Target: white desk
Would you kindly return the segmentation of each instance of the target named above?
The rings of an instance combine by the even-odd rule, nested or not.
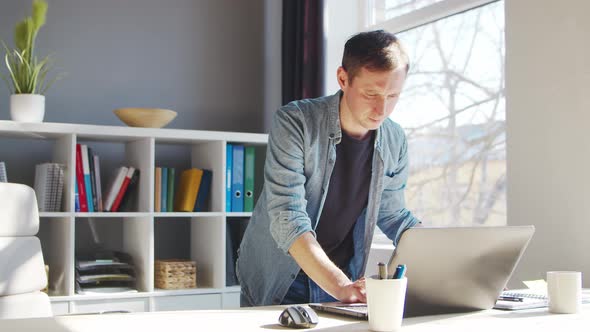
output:
[[[278,325],[277,318],[284,307],[277,306],[252,309],[203,311],[152,312],[145,313],[65,316],[61,317],[14,320],[0,320],[0,331],[38,331],[59,332],[90,331],[103,332],[126,331],[136,332],[151,331],[169,332],[182,331],[250,331],[289,330]],[[546,308],[523,311],[505,311],[491,310],[472,313],[420,317],[404,319],[402,332],[440,331],[467,332],[491,331],[498,332],[515,331],[522,332],[545,331],[590,331],[590,305],[584,305],[582,313],[570,315],[549,314]],[[312,331],[368,331],[368,323],[320,313],[320,322]]]

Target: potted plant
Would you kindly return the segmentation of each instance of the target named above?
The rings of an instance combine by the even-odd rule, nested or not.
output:
[[[39,60],[35,54],[35,41],[39,30],[45,23],[48,5],[45,0],[34,0],[32,4],[32,15],[27,17],[16,25],[14,36],[15,49],[11,49],[2,41],[6,53],[4,59],[9,75],[3,76],[12,94],[10,98],[10,111],[12,120],[23,122],[42,122],[44,117],[45,101],[44,93],[57,78],[47,81],[47,74],[53,64],[50,55]]]

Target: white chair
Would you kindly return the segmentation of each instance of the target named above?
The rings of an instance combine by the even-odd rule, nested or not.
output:
[[[48,295],[40,291],[47,285],[47,280],[41,247],[39,239],[35,236],[39,229],[39,218],[37,201],[34,190],[30,187],[25,185],[12,183],[0,183],[0,319],[39,317],[53,316]]]

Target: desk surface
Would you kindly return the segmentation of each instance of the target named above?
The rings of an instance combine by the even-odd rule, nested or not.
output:
[[[278,316],[285,306],[276,306],[251,309],[229,310],[217,310],[161,312],[96,315],[77,315],[46,318],[11,320],[0,320],[0,331],[47,331],[56,332],[93,331],[102,332],[125,331],[158,331],[162,332],[177,331],[250,331],[289,330],[278,325]],[[512,331],[532,332],[537,331],[588,331],[590,327],[590,305],[584,305],[582,313],[565,315],[561,314],[549,314],[546,308],[521,311],[508,311],[490,310],[471,313],[418,317],[403,319],[402,332],[437,331],[469,332],[478,331],[493,331],[497,332]],[[368,331],[368,322],[349,319],[327,314],[320,314],[320,321],[313,331]]]

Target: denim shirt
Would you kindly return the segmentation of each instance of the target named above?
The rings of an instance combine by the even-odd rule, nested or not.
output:
[[[240,246],[236,268],[237,275],[242,288],[242,295],[250,305],[268,305],[280,303],[301,269],[288,252],[294,241],[303,233],[310,232],[315,236],[315,230],[318,224],[336,159],[336,146],[341,140],[339,110],[341,90],[336,95],[292,102],[282,107],[274,114],[266,154],[263,190],[258,200]],[[407,142],[402,127],[387,118],[376,132],[372,165],[372,175],[367,206],[356,221],[353,232],[354,253],[348,268],[352,281],[363,276],[376,224],[396,244],[402,232],[419,222],[405,207],[404,190],[408,174]]]

